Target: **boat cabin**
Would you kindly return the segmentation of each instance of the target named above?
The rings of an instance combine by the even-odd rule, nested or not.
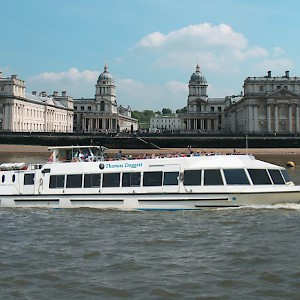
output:
[[[48,162],[65,162],[86,161],[99,161],[104,160],[106,155],[104,153],[107,148],[102,146],[63,146],[59,147],[49,147],[48,150],[52,152],[48,160]]]

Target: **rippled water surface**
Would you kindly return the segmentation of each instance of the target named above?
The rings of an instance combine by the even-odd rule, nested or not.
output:
[[[281,208],[213,210],[193,212],[132,212],[75,209],[63,210],[17,209],[1,209],[0,214],[1,231],[0,236],[0,299],[175,299],[299,299],[300,291],[299,223],[300,213],[299,207],[293,205]]]
[[[86,209],[0,209],[0,299],[244,299],[300,299],[300,204],[283,205],[234,209],[208,210],[189,212],[182,211],[172,212],[144,212]],[[296,183],[300,182],[300,171],[296,168],[288,170]]]

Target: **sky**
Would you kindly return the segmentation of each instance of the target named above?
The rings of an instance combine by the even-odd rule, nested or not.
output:
[[[175,110],[187,106],[188,82],[198,63],[208,83],[208,96],[212,98],[239,94],[243,89],[243,82],[249,76],[266,76],[268,71],[272,71],[272,76],[283,76],[288,69],[290,76],[300,76],[300,41],[299,37],[300,19],[300,0],[185,0],[41,0],[0,0],[0,70],[5,78],[15,74],[26,83],[26,92],[39,91],[46,91],[51,94],[55,91],[65,91],[74,98],[94,98],[96,82],[106,63],[115,81],[117,101],[118,105],[141,111],[146,109],[160,111],[164,108]]]

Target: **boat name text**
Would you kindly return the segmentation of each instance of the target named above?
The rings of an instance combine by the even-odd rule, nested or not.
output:
[[[127,163],[112,164],[114,163],[105,163],[105,168],[133,168],[131,169],[142,167],[143,163],[139,162],[141,163],[129,163],[125,162]]]

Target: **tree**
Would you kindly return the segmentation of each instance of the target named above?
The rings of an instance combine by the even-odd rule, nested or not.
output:
[[[184,107],[181,109],[177,109],[176,112],[178,114],[183,113],[181,114],[186,113],[187,113],[187,107],[188,106]]]
[[[172,114],[172,110],[168,108],[164,108],[163,107],[162,112],[163,115]]]

